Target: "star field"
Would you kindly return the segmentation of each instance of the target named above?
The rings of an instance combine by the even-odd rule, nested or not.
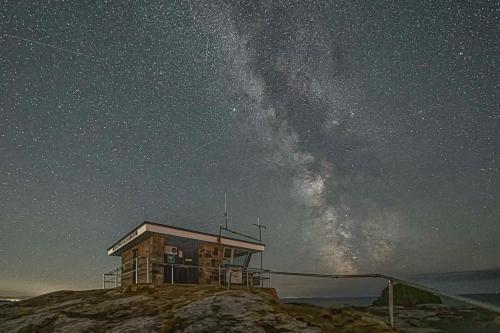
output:
[[[106,257],[105,248],[145,219],[214,233],[223,220],[223,192],[229,192],[230,225],[244,232],[257,233],[252,226],[258,216],[268,227],[264,237],[268,247],[265,264],[280,269],[339,273],[352,272],[419,273],[498,268],[500,248],[500,93],[498,69],[500,5],[494,2],[400,2],[354,3],[350,1],[275,1],[243,2],[220,1],[56,2],[6,1],[0,10],[0,267],[8,267],[0,277],[0,293],[37,293],[53,289],[99,287],[102,273],[118,264],[115,258]]]

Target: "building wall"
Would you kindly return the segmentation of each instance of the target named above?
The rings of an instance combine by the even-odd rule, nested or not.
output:
[[[191,243],[182,244],[178,241],[170,240],[163,236],[153,235],[127,250],[122,253],[122,264],[124,267],[122,275],[122,286],[130,285],[134,283],[134,250],[137,250],[137,256],[142,258],[138,260],[139,268],[137,275],[137,283],[147,283],[146,261],[145,257],[149,258],[150,269],[149,282],[158,285],[166,283],[164,277],[169,267],[162,265],[156,265],[153,263],[165,263],[165,245],[173,245],[181,247],[184,253],[188,253],[187,249],[191,247],[194,251],[193,255],[197,255],[191,264],[199,266],[198,275],[193,277],[200,284],[219,284],[219,272],[218,267],[223,265],[223,246],[218,244],[199,241],[195,241]],[[225,281],[225,275],[223,269],[221,272],[221,281]]]
[[[123,252],[121,257],[124,268],[122,275],[122,286],[130,285],[133,284],[133,278],[134,262],[128,262],[133,260],[133,256],[134,250],[137,250],[137,257],[149,257],[150,269],[150,283],[157,284],[162,284],[164,277],[164,268],[165,267],[153,264],[156,262],[163,263],[164,259],[164,250],[165,240],[163,236],[153,235],[135,246]],[[146,259],[138,259],[139,270],[137,276],[137,283],[147,283],[146,263]]]
[[[198,263],[200,267],[199,272],[199,284],[218,284],[219,278],[219,272],[216,268],[223,263],[223,258],[222,247],[217,244],[201,242],[200,241],[198,249]]]

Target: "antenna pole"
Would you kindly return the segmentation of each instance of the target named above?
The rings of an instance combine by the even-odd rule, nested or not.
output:
[[[263,242],[262,241],[262,231],[261,233],[262,228],[260,224],[260,219],[261,218],[257,217],[257,224],[259,231],[259,241]]]
[[[225,226],[226,230],[228,227],[228,222],[227,205],[227,192],[225,192],[224,197],[224,212]]]
[[[260,224],[260,219],[261,218],[257,217],[257,223],[259,231],[259,240],[262,244],[262,228]],[[263,252],[260,252],[260,268],[262,271],[263,267]]]
[[[259,242],[262,243],[262,229],[265,229],[268,228],[264,225],[260,224],[260,219],[261,218],[257,217],[257,223],[252,225],[254,225],[257,226],[259,230]],[[264,253],[260,252],[260,269],[263,270],[263,254]]]

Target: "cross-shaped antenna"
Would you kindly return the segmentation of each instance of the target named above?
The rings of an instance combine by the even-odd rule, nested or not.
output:
[[[260,224],[260,218],[257,218],[257,223],[252,224],[256,226],[259,228],[259,241],[262,242],[262,229],[267,229],[266,225]]]
[[[268,228],[264,225],[260,224],[260,218],[257,218],[257,222],[256,224],[254,223],[253,225],[257,226],[259,230],[259,242],[262,243],[262,229],[266,229]],[[264,253],[260,252],[260,269],[263,270],[263,254]],[[260,282],[263,283],[263,281]]]
[[[225,192],[224,195],[224,215],[225,227],[227,230],[228,226],[228,222],[227,205],[227,192]]]

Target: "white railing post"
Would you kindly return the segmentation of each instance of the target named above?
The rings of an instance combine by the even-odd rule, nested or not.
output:
[[[269,271],[269,288],[273,287],[272,286],[271,281],[271,271]]]
[[[218,268],[218,283],[220,287],[221,285],[221,266],[219,263]]]
[[[392,280],[389,280],[388,283],[388,299],[389,315],[389,319],[391,327],[394,327],[394,299],[393,286],[394,284]]]
[[[134,271],[135,277],[135,283],[137,284],[139,283],[138,278],[138,258],[135,258],[135,273]]]
[[[174,264],[172,264],[171,267],[172,267],[171,274],[171,283],[173,286],[174,282]]]
[[[117,276],[115,272],[114,277],[114,283],[116,289],[117,286]]]

